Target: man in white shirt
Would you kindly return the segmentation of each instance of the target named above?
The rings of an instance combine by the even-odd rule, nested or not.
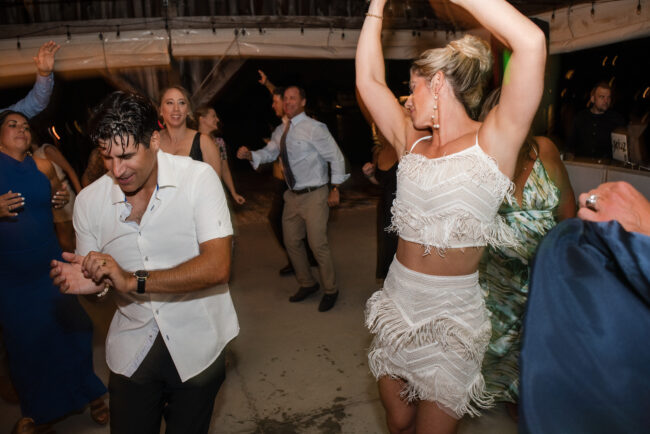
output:
[[[304,90],[296,86],[290,86],[285,89],[283,100],[284,111],[289,120],[276,128],[268,144],[258,151],[251,151],[245,147],[239,148],[237,155],[239,159],[249,159],[255,169],[261,164],[273,161],[279,156],[283,164],[283,172],[289,189],[284,193],[283,226],[285,247],[292,263],[300,289],[290,298],[290,302],[300,302],[318,290],[319,285],[311,273],[307,255],[303,240],[306,234],[310,246],[319,265],[320,279],[325,293],[319,305],[319,311],[324,312],[330,310],[334,305],[338,296],[338,290],[327,235],[327,225],[329,214],[329,206],[336,206],[339,202],[338,185],[347,180],[344,157],[326,125],[309,117],[304,113],[306,98]],[[328,164],[331,169],[331,178],[332,190],[328,190],[329,175]]]
[[[83,190],[77,198],[74,214],[74,224],[77,236],[77,254],[65,253],[63,257],[68,263],[53,261],[51,276],[63,292],[77,294],[95,293],[111,287],[115,290],[118,307],[110,327],[106,344],[107,363],[111,371],[109,385],[112,433],[159,433],[161,418],[164,414],[168,433],[207,433],[215,397],[225,375],[223,348],[239,332],[238,323],[227,285],[230,271],[232,227],[224,194],[219,178],[209,165],[159,151],[160,136],[157,130],[157,111],[149,101],[138,95],[116,92],[101,104],[91,121],[91,137],[98,145],[108,173]]]

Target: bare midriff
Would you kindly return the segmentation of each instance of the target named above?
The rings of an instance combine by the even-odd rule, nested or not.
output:
[[[445,250],[443,255],[439,254],[438,250],[434,247],[431,248],[430,254],[424,254],[425,249],[421,244],[404,240],[400,238],[398,244],[396,255],[397,260],[408,269],[425,274],[443,276],[456,276],[472,274],[477,271],[479,263],[483,253],[484,247],[449,248]]]

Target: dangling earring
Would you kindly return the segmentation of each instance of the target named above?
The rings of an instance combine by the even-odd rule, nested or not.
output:
[[[433,108],[434,112],[432,116],[431,117],[433,124],[433,129],[438,129],[440,128],[440,124],[436,122],[436,120],[439,116],[438,103],[438,93],[434,94],[434,103]]]

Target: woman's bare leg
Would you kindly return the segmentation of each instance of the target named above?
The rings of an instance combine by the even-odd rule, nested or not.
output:
[[[391,434],[415,434],[417,405],[415,404],[410,404],[403,399],[400,394],[404,387],[404,381],[385,376],[379,379],[378,384],[380,397],[386,412],[387,425]]]
[[[460,421],[454,418],[440,408],[436,403],[427,401],[419,401],[417,409],[416,426],[416,430],[417,434],[455,434],[457,431],[458,425]]]

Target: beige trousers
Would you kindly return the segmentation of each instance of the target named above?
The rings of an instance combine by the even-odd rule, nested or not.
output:
[[[284,205],[282,221],[285,247],[294,269],[297,280],[301,287],[313,286],[317,283],[311,272],[305,246],[303,240],[306,236],[310,247],[319,265],[319,269],[321,284],[325,293],[335,293],[338,289],[336,283],[334,269],[327,236],[327,226],[329,215],[329,208],[327,202],[329,192],[328,187],[325,185],[315,191],[298,195],[289,190],[284,193]]]

